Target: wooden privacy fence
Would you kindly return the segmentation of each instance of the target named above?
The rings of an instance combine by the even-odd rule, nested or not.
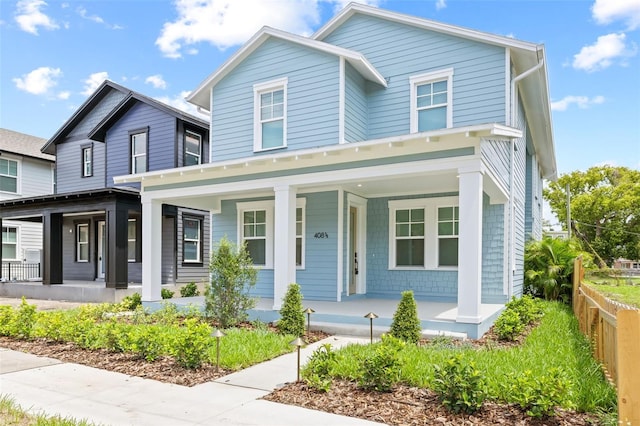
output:
[[[577,258],[574,263],[573,286],[573,311],[578,320],[581,331],[590,339],[594,356],[602,365],[608,378],[617,387],[619,421],[621,425],[627,425],[640,426],[640,310],[611,300],[584,284],[584,271],[581,258]]]

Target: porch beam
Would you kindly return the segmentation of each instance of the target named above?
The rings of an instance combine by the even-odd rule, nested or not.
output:
[[[458,307],[457,322],[479,324],[481,319],[482,259],[482,227],[483,173],[478,169],[459,170],[459,243],[458,288]]]
[[[162,254],[162,205],[159,200],[149,199],[143,196],[142,199],[142,301],[156,301],[161,300],[161,276]]]
[[[281,307],[283,298],[290,283],[296,282],[296,264],[295,260],[296,250],[295,244],[296,238],[296,190],[287,184],[274,187],[275,196],[274,227],[274,302],[273,309],[278,311]]]

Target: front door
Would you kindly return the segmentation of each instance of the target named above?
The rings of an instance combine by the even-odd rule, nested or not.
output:
[[[97,249],[98,247],[97,256],[98,256],[97,263],[97,278],[101,279],[105,279],[106,255],[106,221],[98,221],[97,226],[98,224],[98,236]]]
[[[350,206],[349,211],[349,240],[350,270],[349,279],[348,294],[351,295],[356,293],[358,276],[359,272],[358,267],[358,253],[357,249],[358,245],[358,212],[356,207]]]

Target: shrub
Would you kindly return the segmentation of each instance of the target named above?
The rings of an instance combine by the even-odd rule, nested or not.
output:
[[[503,386],[503,392],[507,401],[516,403],[530,416],[535,417],[554,416],[556,406],[568,405],[569,397],[569,381],[559,369],[555,368],[550,368],[546,376],[538,377],[534,376],[531,370],[527,370],[519,375],[511,374]]]
[[[294,336],[302,336],[305,332],[305,322],[304,313],[302,307],[302,295],[300,289],[300,285],[293,283],[288,286],[287,291],[283,300],[283,305],[280,311],[280,319],[277,323],[277,327],[280,334],[290,334]]]
[[[180,321],[178,309],[175,304],[168,302],[162,302],[162,308],[154,312],[151,316],[152,320],[156,322],[160,325],[171,326],[178,325]]]
[[[189,283],[180,288],[180,293],[181,297],[192,297],[199,296],[199,291],[197,286],[194,281]]]
[[[500,340],[504,340],[513,341],[524,331],[525,325],[517,312],[510,309],[505,309],[496,321],[494,325],[494,331]]]
[[[210,269],[211,283],[206,289],[205,309],[206,315],[217,321],[221,328],[227,328],[247,319],[247,311],[255,306],[255,300],[249,296],[250,289],[255,285],[257,278],[257,272],[244,244],[238,247],[226,238],[221,239],[211,256]]]
[[[208,356],[208,349],[211,343],[211,327],[204,323],[199,322],[196,318],[189,318],[184,321],[184,326],[177,331],[172,341],[172,354],[179,365],[188,369],[195,369],[201,366],[203,362]]]
[[[165,288],[161,288],[161,298],[164,299],[172,299],[174,295],[176,293]]]
[[[130,295],[125,297],[124,297],[120,303],[120,306],[125,310],[131,311],[136,309],[137,307],[142,305],[142,302],[140,293],[134,293]]]
[[[399,353],[405,344],[402,340],[396,338],[390,335],[382,335],[382,342],[376,345],[374,352],[363,359],[360,368],[360,376],[358,382],[359,386],[365,389],[374,389],[381,392],[388,392],[399,381],[401,365]]]
[[[462,412],[469,414],[473,413],[480,409],[487,394],[485,381],[475,366],[473,362],[464,362],[461,353],[447,360],[443,366],[439,365],[434,366],[435,373],[434,384],[434,389],[442,403],[448,409],[456,413]]]
[[[0,335],[5,336],[9,336],[10,334],[11,325],[13,321],[14,314],[14,310],[11,306],[5,305],[0,305]]]
[[[131,346],[130,341],[130,335],[132,327],[127,324],[121,323],[114,319],[112,319],[96,327],[103,330],[102,331],[103,342],[96,342],[98,346],[102,346],[113,352],[124,352],[130,349]]]
[[[148,362],[153,362],[165,352],[165,346],[163,343],[163,337],[160,327],[153,325],[141,325],[134,328],[131,338],[131,348],[133,352],[137,353]]]
[[[20,339],[28,339],[32,336],[33,329],[37,319],[37,313],[36,306],[27,303],[25,297],[22,297],[21,303],[17,309],[10,308],[3,313],[0,313],[0,317],[4,317],[2,322],[7,321],[3,327],[3,334]]]
[[[311,388],[324,392],[328,392],[330,389],[332,381],[332,371],[333,367],[336,363],[336,354],[332,349],[330,344],[323,344],[314,351],[302,371],[303,378]]]
[[[413,294],[413,290],[403,291],[401,300],[394,314],[390,330],[390,335],[409,343],[418,343],[421,336],[421,327],[417,312],[417,306]]]
[[[51,311],[49,312],[42,312],[36,328],[34,331],[35,336],[57,341],[63,341],[67,340],[68,330],[72,325],[73,321],[70,315],[65,311]]]
[[[519,298],[513,297],[512,300],[505,305],[506,309],[514,310],[518,314],[522,322],[526,325],[531,323],[540,318],[543,312],[540,303],[530,295],[525,295]]]

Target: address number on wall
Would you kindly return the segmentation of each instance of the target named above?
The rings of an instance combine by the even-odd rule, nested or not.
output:
[[[317,232],[314,234],[314,238],[319,239],[327,239],[329,238],[329,234],[326,232]]]

